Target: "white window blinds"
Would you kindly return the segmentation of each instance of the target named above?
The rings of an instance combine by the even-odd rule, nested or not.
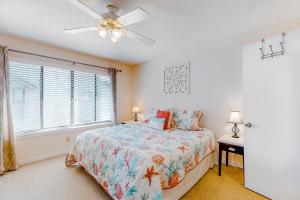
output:
[[[43,128],[51,128],[56,127],[67,126],[71,125],[71,72],[67,70],[47,67],[43,67],[43,107],[42,105],[44,115],[43,116]]]
[[[80,72],[74,72],[74,122],[75,124],[88,123],[94,122],[96,121],[95,116],[95,74]]]
[[[97,74],[51,67],[25,64],[14,62],[10,62],[10,91],[12,108],[13,112],[14,128],[17,133],[30,133],[31,131],[52,128],[62,127],[110,121],[113,114],[112,103],[112,94],[111,81],[108,75]]]
[[[18,63],[10,63],[10,93],[14,124],[15,131],[19,131],[32,130],[40,129],[41,125],[40,104],[41,100],[40,98],[41,86],[40,77],[41,71],[41,67],[39,66],[22,64]]]
[[[113,108],[112,91],[112,87],[110,78],[107,76],[101,76],[97,75],[96,78],[96,86],[97,90],[96,97],[96,109],[97,117],[96,115],[97,121],[108,121],[112,119]]]

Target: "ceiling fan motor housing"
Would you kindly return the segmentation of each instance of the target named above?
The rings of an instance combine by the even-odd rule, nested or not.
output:
[[[116,6],[112,4],[108,4],[106,7],[109,12],[113,13],[117,13],[119,10],[120,9]]]
[[[105,19],[117,19],[119,17],[116,13],[120,10],[119,9],[117,6],[110,4],[109,3],[106,7],[108,11],[107,13],[103,13],[101,16]]]

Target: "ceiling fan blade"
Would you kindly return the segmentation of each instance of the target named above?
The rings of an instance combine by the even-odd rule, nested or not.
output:
[[[83,27],[79,28],[65,29],[64,32],[66,33],[70,33],[72,34],[85,32],[96,31],[98,30],[98,27],[90,26],[92,27]]]
[[[127,26],[144,20],[148,18],[149,17],[146,11],[143,9],[139,7],[138,8],[128,13],[117,18],[117,19],[123,26]]]
[[[80,9],[94,18],[98,20],[103,19],[100,15],[97,14],[89,8],[79,0],[67,0],[71,3],[76,6]]]
[[[140,34],[127,30],[126,31],[126,36],[133,39],[137,39],[137,40],[141,41],[146,44],[152,46],[155,44],[155,40],[152,39]]]

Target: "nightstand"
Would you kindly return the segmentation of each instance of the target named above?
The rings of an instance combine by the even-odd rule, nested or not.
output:
[[[221,176],[222,157],[222,152],[225,151],[226,153],[226,166],[228,166],[228,156],[229,152],[241,155],[243,156],[243,170],[244,168],[244,138],[241,134],[239,138],[233,138],[232,135],[228,134],[224,134],[218,141],[219,145],[219,176]]]
[[[120,123],[123,124],[130,124],[135,123],[140,121],[128,120],[128,121],[124,121]]]

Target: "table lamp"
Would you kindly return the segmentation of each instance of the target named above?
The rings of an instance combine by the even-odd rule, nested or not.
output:
[[[132,113],[134,113],[134,121],[138,121],[138,115],[136,114],[140,113],[140,110],[138,106],[133,106]]]
[[[239,124],[243,123],[241,119],[239,111],[231,111],[230,116],[228,122],[229,123],[234,123],[234,126],[232,128],[233,135],[231,136],[234,138],[239,138],[238,134],[239,132],[239,127],[238,129],[237,124]]]

